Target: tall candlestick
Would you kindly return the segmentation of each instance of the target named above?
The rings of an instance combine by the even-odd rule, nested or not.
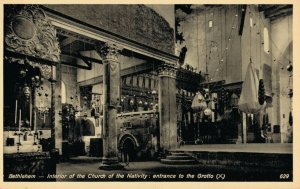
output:
[[[15,107],[15,125],[17,125],[17,114],[18,104],[18,100],[16,100]]]
[[[21,108],[19,111],[19,133],[21,130]]]
[[[34,111],[34,130],[36,133],[37,124],[36,119],[37,121],[36,117],[37,119],[36,111]]]

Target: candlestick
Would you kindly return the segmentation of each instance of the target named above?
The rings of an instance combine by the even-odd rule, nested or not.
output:
[[[21,130],[21,110],[20,108],[19,115],[19,133]]]
[[[17,112],[18,104],[18,100],[16,100],[15,107],[15,125],[17,125]]]
[[[37,125],[36,118],[37,118],[36,111],[34,111],[34,131],[36,132]]]
[[[43,123],[45,126],[45,112],[43,115]]]
[[[29,121],[30,123],[29,124],[30,130],[32,126],[32,105],[30,101],[30,109],[29,107],[30,111],[29,109],[30,113],[29,111],[30,118],[28,119],[30,119]]]

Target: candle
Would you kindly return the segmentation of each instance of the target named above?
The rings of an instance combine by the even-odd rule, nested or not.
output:
[[[45,112],[43,115],[43,124],[45,124]]]
[[[34,111],[34,130],[36,133],[37,124],[36,119],[37,115],[36,117],[36,111]]]
[[[30,106],[29,110],[30,108],[29,112],[30,118],[29,119],[30,123],[29,126],[31,130],[32,122],[32,105],[30,101]]]
[[[21,130],[21,110],[20,108],[19,115],[19,133]]]
[[[17,112],[18,104],[18,100],[16,100],[15,107],[15,125],[17,125]]]

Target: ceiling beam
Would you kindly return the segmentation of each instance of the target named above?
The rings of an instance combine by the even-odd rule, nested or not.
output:
[[[281,13],[275,14],[269,17],[270,21],[273,21],[281,17],[284,17],[292,14],[292,11],[285,11],[287,12],[283,12]]]
[[[76,41],[76,38],[71,37],[67,37],[67,38],[63,40],[59,43],[61,46],[62,47],[64,47]]]
[[[85,56],[80,54],[81,53],[72,53],[62,52],[61,55],[67,56],[75,58],[77,58],[91,62],[93,62],[99,64],[103,64],[102,60],[90,57]]]
[[[64,65],[65,65],[78,68],[87,70],[91,70],[91,65],[83,66],[84,65],[79,65],[76,63],[74,64],[70,62],[61,61],[61,64]]]
[[[156,60],[165,62],[171,64],[176,65],[178,58],[177,56],[168,52],[165,52],[133,40],[128,39],[106,31],[99,28],[96,28],[86,23],[82,23],[76,22],[67,18],[57,15],[57,12],[50,9],[44,7],[47,14],[52,24],[59,30],[63,31],[67,33],[72,33],[78,36],[84,36],[84,38],[88,38],[92,41],[100,42],[108,42],[113,43],[121,47],[137,53],[142,54],[148,57],[150,57]]]
[[[73,38],[77,40],[78,41],[80,41],[91,45],[95,45],[97,41],[95,40],[90,39],[86,37],[73,33],[72,32],[63,30],[59,28],[56,28],[56,30],[57,34],[68,38]]]
[[[275,8],[276,8],[277,5],[259,5],[258,9],[259,11],[259,12],[271,10]]]
[[[158,65],[156,64],[155,63],[153,67],[153,63],[146,62],[139,65],[124,69],[123,68],[120,72],[120,76],[123,77],[130,75],[134,75],[143,73],[153,71],[151,70],[156,70],[156,69]],[[102,75],[94,78],[79,82],[78,83],[79,86],[83,86],[92,85],[98,84],[103,82],[103,75]]]
[[[266,18],[269,18],[273,16],[278,15],[283,13],[292,11],[292,7],[291,5],[287,5],[285,6],[277,6],[276,8],[268,10],[269,11],[264,11],[264,13]]]

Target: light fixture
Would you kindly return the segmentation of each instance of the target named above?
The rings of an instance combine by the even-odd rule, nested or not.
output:
[[[293,64],[292,66],[291,61],[289,61],[289,65],[288,63],[286,70],[287,68],[287,71],[291,72],[293,69]]]
[[[24,96],[26,97],[26,100],[29,100],[30,94],[30,89],[26,84],[23,89]]]
[[[134,105],[134,100],[132,98],[130,101],[130,105]]]

